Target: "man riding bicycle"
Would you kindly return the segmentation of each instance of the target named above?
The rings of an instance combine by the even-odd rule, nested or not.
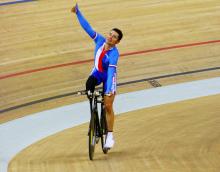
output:
[[[84,17],[79,9],[78,5],[76,4],[71,11],[76,14],[79,22],[82,27],[86,32],[94,41],[95,45],[94,60],[94,67],[90,75],[87,80],[86,85],[86,91],[94,92],[96,86],[103,83],[104,99],[104,103],[106,111],[106,115],[108,130],[106,142],[104,146],[106,148],[112,148],[114,144],[113,131],[114,121],[114,117],[113,104],[116,92],[116,81],[117,69],[117,65],[119,54],[118,50],[116,46],[119,43],[123,36],[122,31],[116,28],[112,29],[106,37],[104,37],[100,34],[93,30],[93,29],[88,22]]]

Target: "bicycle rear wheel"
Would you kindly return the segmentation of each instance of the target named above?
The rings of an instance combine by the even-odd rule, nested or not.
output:
[[[107,133],[107,126],[106,113],[104,108],[102,111],[100,122],[101,124],[101,133],[102,131],[101,136],[101,143],[102,149],[104,154],[107,154],[108,153],[108,149],[104,147],[106,141]]]
[[[95,111],[93,110],[90,121],[89,136],[89,146],[88,144],[89,148],[89,156],[90,160],[93,160],[95,148],[96,142],[96,131],[97,127],[96,126]]]

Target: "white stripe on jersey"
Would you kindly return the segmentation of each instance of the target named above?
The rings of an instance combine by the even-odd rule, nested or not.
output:
[[[97,51],[96,55],[95,56],[95,66],[97,70],[99,69],[98,67],[99,63],[98,65],[99,62],[99,59],[103,49],[104,45],[104,43]]]
[[[113,67],[117,68],[117,65],[110,65],[108,66]]]
[[[111,93],[112,92],[114,95],[116,93],[117,85],[117,75],[115,72],[114,75],[112,79]]]

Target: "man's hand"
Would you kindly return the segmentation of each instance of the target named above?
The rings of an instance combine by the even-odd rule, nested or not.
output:
[[[77,13],[78,8],[78,4],[76,2],[76,4],[71,10],[72,13]]]

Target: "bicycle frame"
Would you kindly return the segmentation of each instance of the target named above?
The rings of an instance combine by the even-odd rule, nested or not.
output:
[[[90,107],[91,116],[90,120],[89,129],[88,136],[89,134],[89,156],[90,160],[93,160],[95,149],[95,145],[98,144],[100,137],[101,139],[101,144],[103,152],[104,153],[106,154],[108,151],[108,149],[104,148],[105,140],[106,140],[107,128],[106,116],[104,104],[104,97],[102,91],[98,90],[91,94],[87,95],[89,97]],[[98,104],[101,104],[100,108],[99,110]]]

